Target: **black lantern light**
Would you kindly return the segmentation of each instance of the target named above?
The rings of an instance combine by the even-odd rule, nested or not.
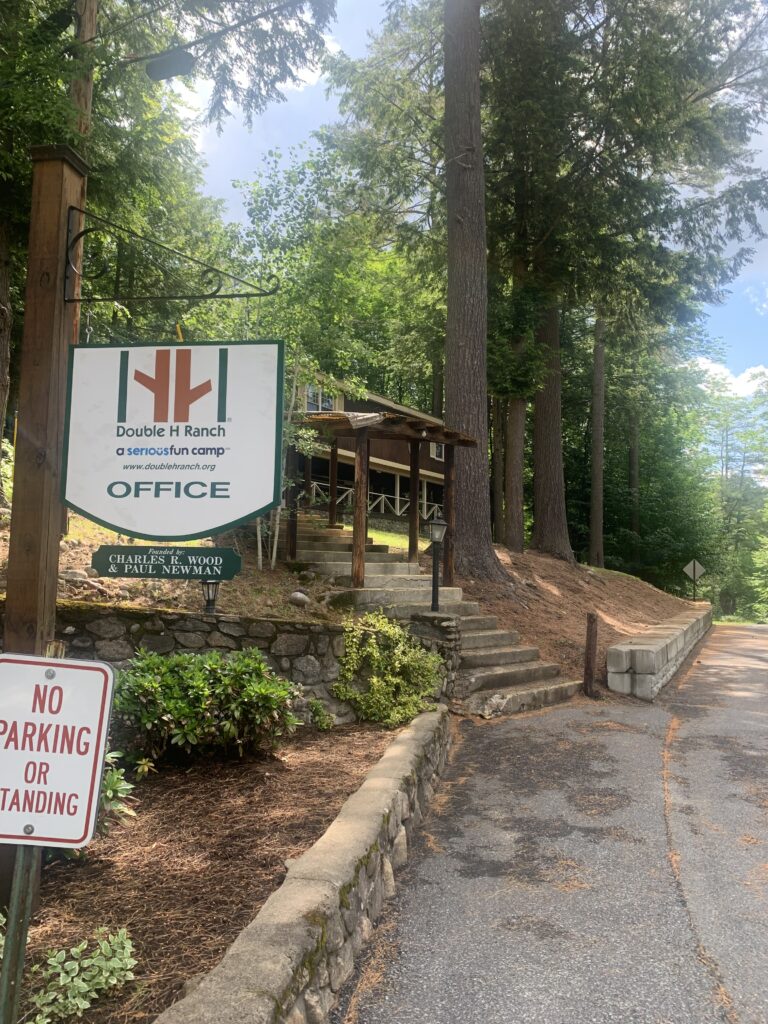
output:
[[[201,583],[205,604],[204,609],[204,614],[215,614],[216,608],[216,600],[220,584],[219,581],[203,580]]]
[[[441,517],[437,517],[430,522],[429,528],[430,538],[432,545],[432,595],[431,610],[435,612],[439,611],[439,570],[441,550],[447,527],[447,523]]]

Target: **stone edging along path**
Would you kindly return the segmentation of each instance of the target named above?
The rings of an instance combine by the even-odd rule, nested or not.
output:
[[[354,794],[350,796],[324,835],[304,854],[290,862],[286,878],[228,950],[221,962],[186,996],[159,1016],[155,1024],[322,1024],[336,1000],[337,993],[353,972],[355,958],[369,938],[384,902],[395,894],[394,870],[407,862],[409,841],[433,795],[433,780],[443,770],[450,741],[448,709],[441,705],[434,711],[422,714],[397,736]]]

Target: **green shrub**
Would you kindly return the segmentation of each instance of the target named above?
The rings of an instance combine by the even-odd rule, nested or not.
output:
[[[397,623],[378,613],[369,613],[356,620],[349,620],[345,625],[345,654],[341,662],[340,678],[332,689],[336,696],[352,705],[360,718],[394,727],[409,721],[426,708],[440,687],[442,662],[438,655],[429,653]]]
[[[129,756],[136,759],[158,760],[173,746],[187,753],[228,752],[275,748],[283,737],[292,733],[300,721],[292,714],[291,705],[298,692],[292,684],[276,677],[266,665],[258,649],[253,648],[226,656],[216,652],[201,655],[182,653],[167,656],[141,651],[130,666],[118,675],[115,696],[113,728]]]
[[[307,703],[311,725],[319,731],[329,731],[333,728],[334,722],[333,716],[329,713],[324,703],[320,700],[316,698],[310,698]]]
[[[48,950],[44,964],[34,964],[29,972],[30,993],[21,1018],[34,1024],[53,1024],[53,1022],[81,1016],[102,994],[118,990],[134,978],[133,968],[136,964],[133,954],[133,946],[127,931],[122,929],[112,936],[103,929],[97,933],[95,944],[89,948],[87,939],[69,950]],[[5,919],[0,913],[0,964],[4,948]]]

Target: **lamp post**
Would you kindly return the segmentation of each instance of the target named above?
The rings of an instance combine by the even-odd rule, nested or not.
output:
[[[431,610],[435,612],[439,611],[439,571],[441,550],[447,527],[447,523],[441,518],[437,517],[430,522],[429,529],[432,546],[432,595]]]
[[[205,604],[204,609],[204,614],[215,614],[216,608],[216,600],[220,584],[219,581],[203,580],[201,583]]]

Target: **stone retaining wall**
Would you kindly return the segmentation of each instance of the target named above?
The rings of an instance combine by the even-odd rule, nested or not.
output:
[[[439,655],[443,662],[443,684],[440,696],[453,697],[461,658],[461,643],[460,620],[457,616],[452,616],[439,612],[416,613],[411,616],[409,631],[428,650]]]
[[[323,1024],[341,989],[352,973],[356,956],[367,942],[385,901],[395,894],[394,871],[406,862],[410,839],[432,797],[434,783],[444,765],[450,738],[447,709],[440,706],[436,712],[422,714],[395,739],[376,766],[369,771],[361,788],[348,799],[326,833],[305,854],[290,862],[285,883],[270,897],[252,923],[238,937],[218,966],[192,987],[193,991],[157,1018],[159,1024]]]
[[[338,725],[356,721],[357,716],[350,705],[337,699],[330,690],[340,673],[340,661],[344,653],[344,627],[335,623],[309,623],[275,619],[253,619],[225,614],[197,615],[167,611],[118,608],[87,602],[58,601],[55,636],[66,643],[66,657],[84,660],[96,659],[108,662],[118,668],[126,666],[140,649],[163,654],[178,652],[234,651],[256,646],[262,651],[269,666],[279,675],[302,686],[304,701],[314,698],[322,701]],[[425,648],[440,654],[445,664],[443,685],[436,698],[452,693],[460,657],[460,635],[457,619],[439,612],[415,616],[411,631]],[[307,717],[300,701],[294,709],[301,717]],[[0,624],[4,616],[4,603],[0,602]]]
[[[610,647],[607,652],[608,688],[615,692],[634,696],[651,702],[663,687],[670,681],[693,648],[712,626],[712,608],[708,605],[703,608],[684,612],[635,636],[620,644]]]

